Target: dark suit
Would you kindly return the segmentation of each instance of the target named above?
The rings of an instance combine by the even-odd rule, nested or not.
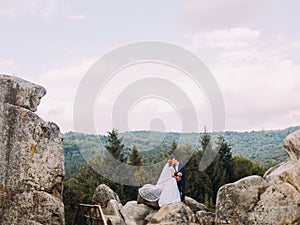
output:
[[[178,165],[178,171],[176,171],[176,165],[175,167],[175,171],[174,175],[177,176],[178,172],[181,172],[182,174],[181,180],[179,181],[177,181],[178,188],[181,196],[181,201],[184,202],[185,200],[185,189],[186,173],[186,168],[184,164],[183,166],[180,162]]]

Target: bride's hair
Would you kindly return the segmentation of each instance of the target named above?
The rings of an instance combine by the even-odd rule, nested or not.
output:
[[[169,166],[172,166],[172,160],[170,159],[166,162],[168,162]]]

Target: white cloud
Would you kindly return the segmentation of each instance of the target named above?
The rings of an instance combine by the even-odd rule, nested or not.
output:
[[[251,43],[258,40],[262,32],[256,30],[252,30],[248,28],[237,28],[233,28],[225,30],[217,30],[210,32],[199,32],[187,34],[187,36],[190,41],[191,48],[195,49],[200,48],[200,49],[208,47],[210,48],[217,49],[221,48],[226,50],[235,49],[243,49],[251,47]]]
[[[16,63],[12,60],[9,59],[5,60],[0,60],[0,67],[11,67]]]
[[[291,56],[294,44],[289,44],[289,42],[282,37],[276,34],[267,36],[262,32],[258,30],[254,30],[247,28],[241,28],[233,28],[221,30],[216,30],[209,32],[199,32],[186,34],[189,41],[186,47],[194,51],[199,51],[203,56],[203,52],[209,55],[208,58],[214,58],[213,61],[217,63],[239,65],[245,63],[255,63],[253,64],[279,61],[284,60],[286,57]]]
[[[84,15],[68,15],[66,18],[69,20],[76,21],[85,20],[86,18],[86,16]]]
[[[294,125],[299,125],[300,117],[300,91],[299,87],[300,83],[300,66],[297,62],[298,55],[294,53],[295,42],[290,42],[282,36],[276,35],[265,37],[261,31],[244,28],[233,28],[235,29],[217,30],[211,32],[197,33],[188,35],[189,43],[187,47],[201,55],[206,55],[206,61],[210,66],[219,84],[225,100],[227,116],[227,129],[237,130],[268,129],[282,128]]]
[[[44,17],[48,17],[53,15],[58,12],[60,6],[60,1],[56,0],[50,0],[46,1],[40,0],[13,0],[9,1],[3,1],[0,10],[0,16],[15,18],[20,14],[22,13],[33,14],[39,14],[43,16]]]
[[[242,26],[251,22],[270,1],[271,0],[260,1],[262,0],[221,0],[212,0],[208,1],[204,0],[191,0],[186,2],[181,18],[184,24],[184,27],[194,31],[201,30],[227,28],[229,27]]]

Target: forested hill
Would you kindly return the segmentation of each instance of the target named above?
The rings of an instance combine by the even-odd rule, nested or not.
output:
[[[268,130],[245,132],[237,132],[227,131],[223,134],[227,143],[231,145],[233,154],[245,157],[257,162],[263,162],[266,166],[284,161],[288,157],[282,147],[283,140],[286,136],[300,128],[300,126],[296,127],[292,127],[282,130]],[[123,137],[123,142],[125,146],[125,153],[130,151],[133,146],[136,146],[139,151],[141,156],[146,159],[157,156],[163,152],[168,151],[173,142],[173,141],[184,140],[183,143],[194,145],[196,140],[201,139],[201,134],[193,133],[184,133],[184,134],[172,132],[165,133],[161,132],[145,131],[132,131],[119,134]],[[88,157],[104,149],[103,145],[105,144],[105,136],[101,135],[91,135],[79,133],[69,132],[63,135],[64,140],[63,142],[64,146],[66,170],[67,176],[70,171],[74,172],[77,171],[83,160],[80,154],[80,150]],[[212,138],[217,136],[221,133],[211,133]],[[200,142],[194,147],[200,149]]]

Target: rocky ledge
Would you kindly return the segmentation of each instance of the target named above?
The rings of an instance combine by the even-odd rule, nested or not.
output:
[[[289,224],[300,225],[300,163],[299,159],[300,153],[300,130],[299,130],[286,137],[283,145],[289,156],[289,158],[284,162],[268,170],[263,178],[258,176],[250,176],[240,180],[232,184],[227,184],[220,188],[218,192],[216,208],[216,224],[225,224],[227,223],[239,225],[249,224],[264,225],[285,225]]]
[[[62,200],[62,184],[64,173],[64,162],[62,146],[62,137],[58,126],[51,122],[45,122],[33,112],[36,111],[42,97],[46,94],[46,90],[42,87],[16,77],[0,75],[0,183],[0,225],[43,225],[64,225],[64,208]]]
[[[97,187],[93,197],[93,203],[101,206],[105,215],[108,224],[115,225],[146,225],[163,224],[167,225],[174,224],[195,224],[202,225],[213,224],[214,218],[215,217],[213,213],[209,212],[205,205],[199,203],[192,198],[186,197],[186,204],[180,202],[162,206],[161,208],[157,209],[157,207],[152,205],[153,204],[148,205],[134,201],[129,201],[123,207],[117,194],[104,184],[102,184]]]

